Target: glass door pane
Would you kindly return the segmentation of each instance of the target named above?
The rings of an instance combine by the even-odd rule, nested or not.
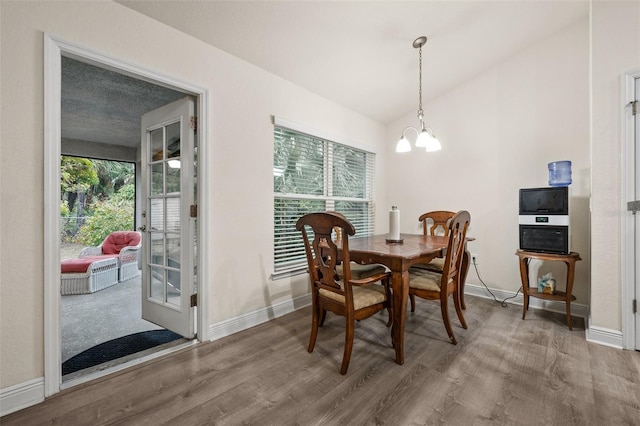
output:
[[[148,297],[153,302],[176,309],[180,309],[181,281],[181,224],[180,220],[181,190],[180,160],[181,146],[180,133],[181,135],[180,120],[155,129],[150,132],[150,146],[148,162],[150,174],[149,211],[150,234],[149,255],[150,262],[148,266],[150,278]]]

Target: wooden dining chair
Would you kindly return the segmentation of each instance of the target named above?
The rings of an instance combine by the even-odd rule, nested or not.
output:
[[[319,328],[325,321],[327,310],[346,318],[346,332],[344,352],[340,373],[344,375],[348,369],[351,356],[355,331],[355,322],[369,317],[386,308],[391,319],[392,315],[391,308],[392,304],[389,283],[389,274],[384,272],[362,279],[355,279],[351,277],[348,237],[355,234],[355,228],[344,216],[330,212],[320,212],[305,215],[296,222],[296,229],[302,233],[308,265],[312,296],[312,324],[308,350],[309,354],[313,351]],[[339,241],[343,255],[339,258],[339,248],[331,237],[335,226],[343,231],[342,237]],[[342,277],[336,273],[336,266],[342,261]],[[312,240],[308,239],[312,234]]]
[[[411,311],[415,312],[415,305],[414,300],[415,296],[425,299],[440,301],[442,318],[451,342],[455,345],[457,341],[453,333],[448,312],[448,304],[449,296],[453,294],[454,304],[459,319],[463,328],[467,330],[467,325],[462,312],[460,301],[460,285],[462,260],[465,247],[466,234],[470,221],[470,213],[464,210],[458,212],[452,217],[447,226],[449,238],[443,269],[441,273],[422,268],[409,268],[409,294],[411,298]]]
[[[351,277],[354,279],[360,279],[365,278],[386,272],[387,270],[384,265],[376,264],[359,264],[351,261],[350,265]],[[342,228],[336,226],[333,230],[336,236],[336,241],[339,242],[342,238]],[[344,275],[343,271],[342,262],[336,266],[336,270],[337,274],[341,277]],[[341,213],[333,212],[333,213],[342,215]]]
[[[435,235],[448,236],[449,234],[449,229],[448,224],[455,214],[455,212],[447,211],[432,211],[422,214],[419,218],[419,222],[422,222],[423,230],[423,234],[426,235],[437,236]],[[434,258],[430,263],[414,265],[420,267],[437,272],[441,272],[444,265],[444,258]]]

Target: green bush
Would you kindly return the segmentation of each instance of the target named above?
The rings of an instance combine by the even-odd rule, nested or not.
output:
[[[135,190],[132,184],[123,186],[115,195],[107,199],[95,202],[92,207],[92,214],[86,218],[84,225],[80,228],[75,238],[75,242],[81,244],[91,246],[98,246],[111,232],[118,231],[128,231],[133,230],[134,223],[133,219],[134,215],[134,198]]]

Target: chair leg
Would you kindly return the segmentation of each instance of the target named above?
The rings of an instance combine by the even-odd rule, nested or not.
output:
[[[346,328],[345,345],[343,359],[340,372],[344,376],[347,372],[349,365],[352,352],[354,337],[354,327],[355,327],[353,319],[345,316],[346,320]]]
[[[415,296],[413,294],[409,294],[411,308],[411,312],[415,312]]]
[[[308,347],[308,352],[310,353],[313,351],[317,337],[318,332],[319,318],[319,312],[320,308],[314,303],[312,310],[312,323],[310,337]]]
[[[319,326],[321,327],[323,326],[326,319],[326,317],[327,311],[324,309],[322,309],[320,314],[319,321]]]
[[[456,345],[457,341],[454,335],[450,322],[448,311],[448,300],[446,296],[441,298],[441,311],[444,324],[452,344]]]
[[[463,328],[466,329],[468,328],[465,319],[463,315],[461,303],[461,298],[457,289],[453,292],[454,303],[455,309],[460,322]]]
[[[393,322],[393,307],[392,296],[391,291],[389,285],[388,278],[387,278],[385,283],[385,289],[387,304],[387,309],[389,317],[388,321],[386,324],[387,328],[391,326]]]

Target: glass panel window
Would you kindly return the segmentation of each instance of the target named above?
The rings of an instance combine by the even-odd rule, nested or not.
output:
[[[180,192],[180,160],[169,160],[166,165],[166,193],[175,193]]]
[[[178,157],[180,156],[180,121],[175,123],[171,124],[166,127],[167,137],[167,153],[166,158],[168,159]]]
[[[158,128],[150,132],[151,147],[150,152],[151,157],[151,161],[158,161],[163,160],[164,156],[164,139],[163,128]]]
[[[356,229],[355,237],[371,235],[374,229],[373,198],[373,186],[375,154],[281,127],[275,125],[274,134],[274,161],[273,166],[274,200],[274,276],[282,275],[306,269],[306,259],[301,233],[295,229],[295,224],[300,217],[307,213],[321,211],[337,211],[343,214],[352,222]]]

